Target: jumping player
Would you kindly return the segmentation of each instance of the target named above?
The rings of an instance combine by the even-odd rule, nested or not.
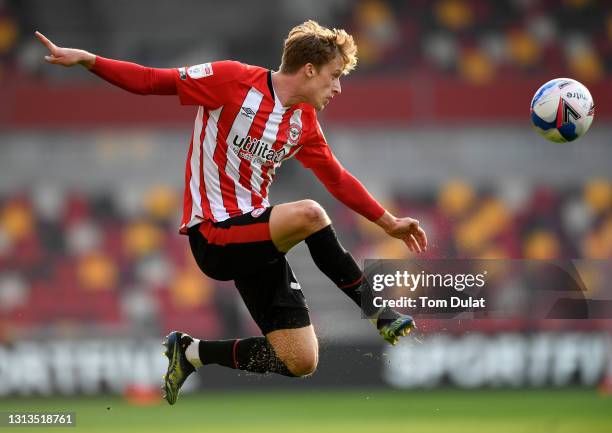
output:
[[[341,92],[340,77],[349,73],[357,64],[356,47],[352,37],[343,30],[324,28],[312,20],[291,29],[285,41],[280,68],[277,72],[233,61],[221,61],[171,69],[157,69],[104,58],[82,50],[58,47],[37,31],[35,36],[49,49],[46,62],[66,66],[81,65],[110,83],[137,94],[178,95],[181,103],[199,106],[187,155],[183,215],[180,233],[188,236],[195,260],[205,274],[216,280],[233,280],[250,313],[264,336],[218,341],[199,340],[179,331],[171,332],[164,341],[169,364],[164,382],[165,398],[171,404],[175,403],[184,380],[200,366],[214,364],[259,373],[271,372],[293,377],[309,375],[315,370],[318,360],[318,344],[303,293],[284,255],[294,246],[305,240],[316,266],[359,306],[368,290],[361,270],[349,252],[342,247],[324,209],[315,201],[307,200],[270,206],[268,192],[276,171],[284,160],[295,157],[319,179],[336,199],[382,228],[388,235],[403,240],[411,251],[420,252],[427,247],[426,234],[415,219],[395,217],[383,208],[368,192],[363,185],[338,162],[327,143],[317,119],[317,113]],[[386,341],[393,345],[415,325],[412,318],[390,310],[378,311],[368,302],[364,302],[363,309]]]

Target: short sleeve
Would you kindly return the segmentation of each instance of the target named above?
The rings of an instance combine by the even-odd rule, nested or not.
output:
[[[219,61],[191,66],[177,68],[177,73],[175,77],[176,85],[181,103],[184,105],[201,105],[213,109],[223,105],[231,91],[233,84],[241,78],[247,66],[237,61]]]

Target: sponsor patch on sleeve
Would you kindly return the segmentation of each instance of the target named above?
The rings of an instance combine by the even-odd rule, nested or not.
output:
[[[178,67],[179,76],[181,80],[186,80],[187,77],[186,72],[186,68],[184,67],[180,67],[179,69]]]
[[[197,79],[207,77],[213,75],[213,68],[211,63],[201,64],[192,66],[187,69],[187,75],[193,79]]]

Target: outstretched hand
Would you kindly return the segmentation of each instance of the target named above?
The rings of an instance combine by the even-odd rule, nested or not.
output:
[[[60,65],[68,67],[78,64],[82,65],[89,69],[95,64],[95,55],[83,50],[77,49],[58,47],[41,33],[37,31],[35,33],[36,38],[49,50],[49,54],[44,57],[48,63]]]
[[[410,251],[418,253],[427,250],[427,237],[424,230],[419,226],[419,222],[415,219],[407,217],[405,218],[395,218],[387,212],[377,222],[385,231],[389,235],[395,238],[400,239],[407,245]]]

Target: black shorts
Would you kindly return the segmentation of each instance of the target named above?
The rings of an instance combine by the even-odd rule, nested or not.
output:
[[[270,238],[269,221],[272,207],[268,207],[262,214],[260,210],[215,223],[206,221],[189,229],[188,235],[193,256],[201,270],[209,277],[218,280],[233,280],[251,315],[264,335],[274,330],[299,328],[311,325],[308,308],[303,294],[284,253],[278,251]]]

